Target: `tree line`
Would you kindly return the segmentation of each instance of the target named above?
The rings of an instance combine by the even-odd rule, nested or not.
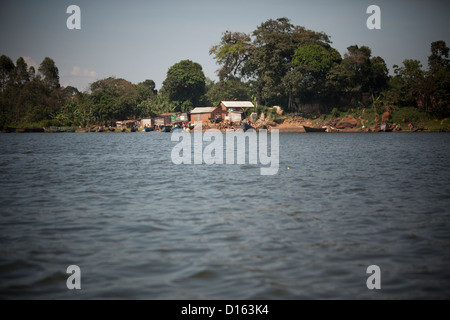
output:
[[[210,53],[219,66],[217,73],[219,81],[215,82],[205,77],[201,64],[188,60],[183,60],[171,66],[159,92],[153,79],[134,84],[124,79],[111,77],[91,83],[87,92],[81,92],[72,86],[60,87],[58,69],[51,58],[46,57],[37,69],[28,66],[22,56],[15,63],[5,55],[0,56],[0,126],[12,125],[59,126],[87,126],[97,124],[112,124],[118,120],[149,117],[166,112],[186,112],[197,106],[217,105],[221,100],[251,100],[257,105],[271,106],[279,105],[288,112],[297,113],[305,110],[304,105],[315,105],[317,110],[326,113],[336,109],[341,110],[362,105],[373,105],[382,109],[382,105],[412,106],[423,110],[437,117],[449,117],[450,93],[450,76],[449,49],[444,41],[431,42],[428,70],[424,70],[419,60],[405,59],[402,66],[394,65],[392,77],[383,58],[372,55],[371,49],[366,46],[351,45],[343,56],[332,46],[328,35],[291,24],[287,18],[266,20],[250,34],[239,32],[224,31],[219,43],[211,47]]]
[[[219,44],[212,47],[210,51],[219,66],[218,75],[222,86],[229,82],[249,86],[258,104],[283,106],[288,112],[301,112],[304,105],[316,103],[325,113],[335,108],[345,108],[357,106],[362,103],[381,102],[386,105],[411,106],[421,108],[440,117],[449,116],[450,94],[450,76],[449,49],[444,41],[431,42],[431,52],[428,58],[428,71],[424,70],[419,60],[404,59],[402,66],[394,66],[394,76],[390,76],[388,68],[383,58],[378,56],[373,57],[370,47],[354,45],[349,46],[343,57],[332,46],[328,35],[291,24],[287,17],[274,20],[270,19],[256,28],[251,35],[240,32],[225,31]]]

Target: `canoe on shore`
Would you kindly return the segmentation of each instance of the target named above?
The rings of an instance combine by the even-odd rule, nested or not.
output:
[[[328,128],[318,128],[303,126],[306,132],[326,132],[326,129]]]

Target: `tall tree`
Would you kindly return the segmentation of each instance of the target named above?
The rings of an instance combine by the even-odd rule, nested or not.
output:
[[[434,72],[443,69],[447,68],[449,64],[449,49],[446,45],[445,41],[439,40],[441,41],[432,42],[431,45],[431,54],[428,58],[428,64],[430,72]]]
[[[222,67],[217,71],[220,81],[236,78],[242,79],[248,75],[248,63],[251,59],[253,54],[254,46],[249,35],[244,33],[226,31],[223,35],[220,43],[210,48],[210,55],[214,55],[214,59]]]
[[[23,57],[21,57],[17,59],[16,63],[16,67],[14,71],[14,83],[19,86],[23,86],[26,82],[30,81],[30,75],[28,69],[28,67]]]
[[[252,99],[251,89],[248,83],[245,83],[238,79],[234,78],[229,80],[217,82],[212,87],[207,93],[206,95],[210,104],[214,105],[218,105],[221,101],[225,100],[234,101],[246,101]]]
[[[167,97],[172,101],[177,101],[180,105],[184,103],[192,105],[198,104],[205,93],[205,84],[206,78],[203,72],[201,65],[190,60],[182,60],[169,68],[166,79],[164,81],[162,86],[161,93]]]
[[[401,67],[394,65],[394,77],[389,81],[390,89],[388,92],[388,97],[391,103],[403,106],[418,106],[418,98],[423,95],[425,73],[422,69],[422,65],[419,60],[405,59]]]
[[[99,80],[91,84],[90,88],[92,92],[90,98],[94,112],[94,114],[98,121],[102,122],[107,121],[118,120],[134,116],[136,112],[135,108],[138,100],[138,92],[132,83],[123,79],[117,79],[113,77],[110,77],[105,79]]]
[[[15,67],[14,64],[10,58],[3,54],[0,58],[0,88],[2,92],[5,89],[10,78],[10,76]]]
[[[304,45],[313,44],[327,44],[331,42],[326,34],[313,31],[300,26],[295,26],[290,23],[289,19],[285,18],[280,18],[276,20],[271,19],[263,23],[253,32],[255,49],[254,48],[253,60],[254,70],[257,80],[257,95],[258,103],[263,102],[266,104],[282,104],[286,105],[289,95],[286,91],[286,87],[283,83],[283,79],[292,68],[292,61],[295,53],[298,48]]]
[[[347,48],[348,52],[344,56],[344,58],[340,64],[336,65],[332,68],[327,76],[327,84],[330,89],[341,95],[346,97],[352,104],[362,100],[364,94],[378,94],[384,90],[387,86],[388,79],[388,70],[385,61],[380,57],[371,57],[372,52],[370,48],[366,46],[351,45]]]
[[[290,110],[296,109],[296,102],[292,101],[294,97],[301,99],[297,102],[306,101],[310,102],[313,99],[323,99],[330,96],[329,91],[325,89],[326,76],[329,70],[335,65],[341,62],[342,58],[338,51],[327,44],[312,44],[299,47],[296,51],[293,58],[293,67],[284,78],[284,82],[292,97],[290,96],[288,108]]]
[[[156,85],[154,81],[152,80],[148,80],[148,79],[144,81],[139,83],[135,86],[139,94],[139,99],[138,97],[139,102],[152,98],[153,96],[157,94],[157,90],[155,89]]]
[[[445,41],[442,40],[431,43],[431,54],[428,58],[429,71],[427,73],[425,81],[425,92],[421,100],[420,106],[426,110],[434,113],[438,116],[443,117],[450,115],[450,70],[449,49],[446,45]]]
[[[42,61],[42,62],[38,70],[42,77],[42,80],[47,88],[51,91],[60,87],[59,78],[59,71],[55,64],[55,63],[51,58],[47,57]]]

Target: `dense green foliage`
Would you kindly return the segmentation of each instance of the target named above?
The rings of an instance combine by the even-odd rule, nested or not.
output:
[[[186,106],[193,106],[199,103],[203,95],[205,94],[206,78],[203,72],[200,64],[187,60],[183,60],[169,68],[167,75],[161,90],[162,94],[178,104]]]
[[[329,112],[337,106],[344,111],[354,106],[367,105],[376,101],[383,106],[392,105],[415,107],[439,117],[449,116],[450,95],[450,84],[449,50],[444,41],[432,42],[427,71],[423,70],[418,61],[405,60],[403,67],[394,66],[395,75],[391,77],[384,59],[378,56],[373,57],[370,47],[354,45],[348,47],[343,57],[332,47],[328,36],[299,26],[293,26],[286,17],[275,20],[271,19],[263,23],[252,33],[253,37],[237,32],[225,32],[220,43],[209,50],[219,65],[218,75],[221,81],[234,78],[247,82],[252,89],[252,96],[255,96],[258,104],[269,105],[279,105],[289,112],[301,112],[304,105],[314,104],[322,112]]]
[[[431,119],[448,117],[450,113],[450,76],[449,49],[444,41],[432,42],[427,71],[418,60],[404,59],[402,66],[393,66],[393,76],[389,76],[389,71],[384,59],[374,55],[368,46],[350,45],[343,57],[332,45],[328,35],[291,24],[286,18],[265,21],[250,34],[226,31],[218,44],[211,47],[210,53],[219,65],[218,83],[206,78],[200,64],[189,60],[183,60],[168,68],[167,76],[159,93],[153,80],[148,80],[135,84],[123,79],[111,77],[93,82],[87,92],[80,92],[74,87],[60,87],[59,72],[53,60],[46,57],[37,69],[28,66],[21,56],[15,63],[5,55],[0,56],[0,126],[86,126],[100,124],[112,124],[118,120],[148,117],[167,112],[186,112],[197,106],[217,105],[221,100],[250,100],[258,106],[280,106],[287,112],[304,112],[304,106],[314,106],[315,112],[327,113],[334,116],[339,116],[356,107],[366,107],[367,112],[374,112],[374,120],[389,107],[404,108],[415,108],[417,116],[425,114]],[[397,110],[397,114],[403,114],[401,110]]]

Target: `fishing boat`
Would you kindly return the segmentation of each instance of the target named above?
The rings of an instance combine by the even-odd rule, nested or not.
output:
[[[145,132],[149,132],[154,131],[154,128],[152,127],[145,127],[144,130]]]
[[[306,132],[326,132],[326,129],[328,128],[317,128],[313,127],[303,126]]]
[[[131,127],[130,131],[132,132],[136,132],[137,130],[137,128],[135,127]]]

